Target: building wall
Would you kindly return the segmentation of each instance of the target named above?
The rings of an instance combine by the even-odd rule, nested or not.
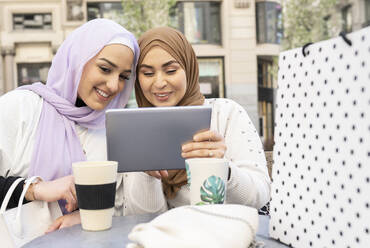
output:
[[[2,55],[0,61],[0,95],[17,87],[17,72],[16,64],[23,62],[50,62],[58,47],[70,32],[86,21],[86,0],[82,0],[84,20],[80,21],[68,22],[66,16],[66,0],[56,0],[52,1],[40,0],[35,1],[19,0],[0,0],[0,44]],[[254,124],[258,128],[257,56],[263,55],[272,56],[279,55],[279,45],[257,45],[256,40],[256,27],[255,4],[254,0],[249,1],[241,0],[223,0],[221,6],[221,17],[222,45],[193,45],[197,56],[204,57],[224,57],[224,77],[226,97],[233,99],[246,108]],[[39,30],[15,31],[12,27],[12,13],[38,13],[48,12],[52,13],[52,30]],[[236,7],[240,3],[248,3],[240,8]],[[104,0],[100,1],[91,0],[87,2],[104,2]],[[118,0],[110,0],[109,2]]]
[[[250,3],[241,8],[236,7],[238,1],[227,0],[222,2],[221,18],[222,20],[222,46],[200,45],[193,45],[197,56],[224,56],[225,84],[227,98],[233,99],[244,107],[248,112],[255,126],[258,127],[258,107],[257,56],[262,55],[277,56],[280,49],[280,45],[268,44],[260,45],[256,43],[256,26],[255,1],[243,1]]]
[[[255,126],[258,127],[258,113],[257,104],[258,100],[257,85],[257,59],[255,51],[256,46],[255,9],[254,1],[252,1],[248,8],[235,8],[233,1],[228,1],[230,11],[227,14],[229,18],[228,29],[230,50],[230,65],[229,74],[231,83],[227,85],[228,92],[230,93],[230,97],[240,103],[244,107],[246,108]]]
[[[36,1],[19,1],[21,0],[6,1],[2,0],[0,3],[0,43],[2,55],[0,65],[2,64],[0,71],[1,79],[2,83],[0,89],[4,93],[17,87],[17,73],[16,64],[23,62],[32,63],[47,62],[51,62],[54,53],[65,38],[64,31],[62,24],[62,1],[46,1],[42,0]],[[13,22],[12,15],[19,13],[52,13],[52,30],[13,30]]]
[[[364,10],[365,2],[365,0],[351,0],[349,1],[341,1],[341,2],[338,7],[338,11],[336,12],[339,12],[340,7],[344,6],[346,4],[348,5],[349,3],[352,7],[352,12],[353,22],[352,29],[354,30],[358,30],[362,28],[366,18],[365,16],[366,14]]]
[[[366,26],[370,20],[366,20],[365,0],[338,0],[335,6],[332,10],[328,11],[328,16],[330,16],[328,21],[329,25],[329,36],[332,37],[338,36],[339,32],[343,30],[343,22],[344,22],[342,14],[342,10],[347,6],[351,6],[350,13],[352,21],[351,26],[352,31],[358,30]]]

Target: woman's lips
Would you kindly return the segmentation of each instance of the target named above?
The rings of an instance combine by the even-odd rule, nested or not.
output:
[[[97,95],[100,100],[104,101],[108,101],[110,97],[110,95],[109,95],[105,92],[95,87],[96,88],[94,88]]]
[[[173,92],[166,92],[162,93],[154,93],[154,95],[158,101],[164,102],[162,101],[167,101],[172,93]]]

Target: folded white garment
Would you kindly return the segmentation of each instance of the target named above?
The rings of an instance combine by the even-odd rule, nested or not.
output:
[[[175,208],[164,213],[154,219],[150,222],[136,225],[127,237],[134,242],[127,245],[126,248],[193,248],[197,247],[202,248],[208,247],[217,248],[224,248],[228,247],[237,248],[246,248],[250,246],[254,239],[258,228],[258,214],[256,209],[250,207],[239,205],[224,205],[219,204],[215,205],[186,206]]]

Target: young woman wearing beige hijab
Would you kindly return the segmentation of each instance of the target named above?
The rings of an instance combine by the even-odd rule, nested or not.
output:
[[[198,79],[199,75],[197,59],[193,49],[183,34],[174,29],[166,27],[152,29],[143,34],[139,40],[139,44],[141,52],[138,63],[136,85],[135,83],[136,97],[139,107],[179,106],[198,105],[212,105],[212,111],[211,126],[210,130],[195,134],[191,143],[179,147],[182,151],[182,158],[192,158],[207,157],[226,158],[229,162],[229,174],[226,203],[241,204],[260,208],[270,200],[270,181],[266,165],[264,153],[261,142],[256,130],[246,112],[240,105],[230,99],[205,99],[200,90]],[[151,212],[186,205],[190,203],[186,174],[185,170],[173,170],[171,171],[158,171],[148,172],[148,180],[155,180],[158,184],[162,183],[162,188],[157,186],[150,189],[145,189],[146,195],[151,191],[150,204],[143,194],[142,209]]]

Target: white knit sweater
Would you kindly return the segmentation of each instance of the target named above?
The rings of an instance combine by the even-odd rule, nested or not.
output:
[[[270,181],[268,173],[262,144],[255,128],[246,112],[240,105],[229,99],[207,99],[205,105],[212,105],[212,111],[211,130],[216,130],[224,137],[227,148],[225,156],[230,162],[231,176],[227,186],[226,203],[241,204],[257,208],[261,207],[269,201],[270,195]],[[166,201],[162,189],[160,181],[143,173],[138,173],[130,175],[132,173],[128,173],[121,176],[118,180],[119,187],[117,188],[116,199],[116,215],[127,215],[136,213],[160,212],[171,208],[190,204],[188,185],[183,186],[174,199]]]

